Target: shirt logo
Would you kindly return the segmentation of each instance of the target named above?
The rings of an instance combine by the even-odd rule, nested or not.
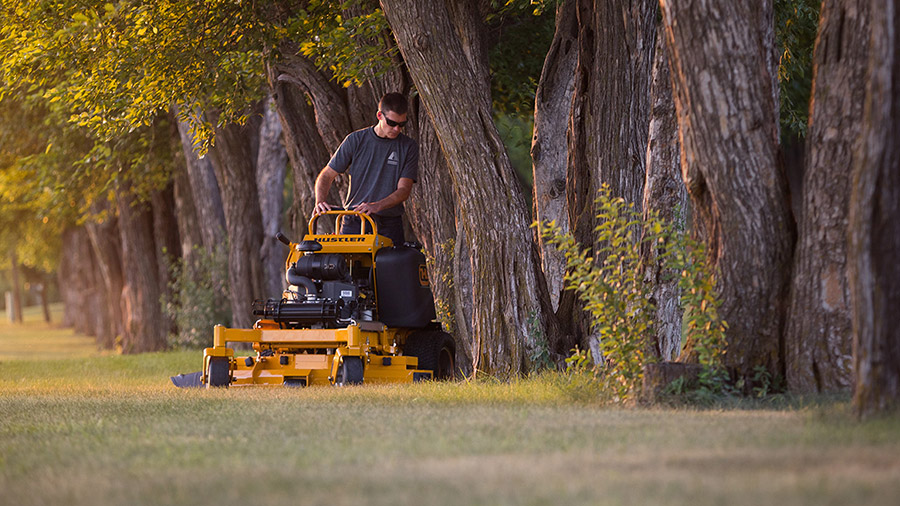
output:
[[[391,152],[388,158],[387,163],[390,165],[398,165],[399,161],[398,162],[398,157],[396,152]]]

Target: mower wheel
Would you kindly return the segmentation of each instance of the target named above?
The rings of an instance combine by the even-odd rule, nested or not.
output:
[[[230,383],[230,363],[228,358],[222,357],[210,357],[207,374],[208,379],[207,388],[220,387],[227,387]]]
[[[364,368],[362,360],[360,357],[343,357],[335,381],[335,385],[342,385],[362,384],[364,377]]]
[[[455,354],[455,342],[451,335],[441,331],[419,331],[410,335],[403,350],[406,355],[415,356],[419,359],[419,369],[432,370],[434,380],[451,380],[455,378],[456,371]]]

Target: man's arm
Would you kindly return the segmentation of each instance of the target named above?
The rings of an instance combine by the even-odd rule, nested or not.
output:
[[[401,177],[398,182],[396,190],[383,199],[372,203],[361,203],[355,207],[355,210],[367,214],[376,214],[383,210],[396,206],[407,200],[411,192],[415,180],[409,178]]]
[[[340,174],[327,165],[320,172],[315,183],[315,195],[316,203],[313,212],[315,215],[331,209],[331,205],[327,203],[327,197],[334,179]]]

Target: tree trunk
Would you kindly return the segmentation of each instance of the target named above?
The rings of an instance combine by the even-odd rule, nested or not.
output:
[[[182,255],[177,221],[175,215],[174,186],[170,183],[165,189],[155,190],[151,193],[151,205],[153,225],[154,241],[156,252],[159,288],[162,299],[160,303],[167,303],[173,300],[172,279],[170,275],[173,265]],[[166,334],[175,334],[177,330],[174,318],[163,312],[162,316],[163,320],[162,324]]]
[[[104,305],[104,301],[98,298],[98,284],[95,278],[94,258],[89,238],[84,228],[68,228],[63,234],[62,241],[62,255],[58,272],[60,292],[64,308],[63,325],[73,327],[76,332],[92,336],[96,335],[93,315]]]
[[[274,108],[274,99],[270,96],[264,103],[264,111],[260,134],[260,146],[257,161],[257,171],[256,178],[263,225],[263,240],[260,256],[264,273],[263,290],[265,297],[280,298],[285,287],[284,272],[285,246],[274,237],[281,231],[284,186],[287,156],[282,140],[282,129],[278,115]]]
[[[658,31],[656,52],[654,58],[651,91],[652,106],[646,155],[646,177],[644,185],[643,208],[645,221],[651,212],[656,212],[663,221],[681,229],[684,227],[688,201],[686,189],[681,178],[681,171],[677,121],[671,86],[671,79],[663,29],[659,27]],[[649,351],[657,360],[670,361],[679,355],[681,345],[682,319],[677,273],[664,270],[662,261],[657,255],[657,249],[651,245],[643,244],[642,257],[647,269],[646,280],[653,284],[653,300],[656,306],[656,338]]]
[[[275,96],[276,104],[282,123],[285,145],[292,168],[294,188],[294,203],[292,207],[292,230],[300,238],[306,233],[309,215],[315,203],[314,185],[316,177],[352,127],[351,116],[346,94],[333,86],[328,77],[318,70],[308,59],[294,55],[269,64],[267,71],[269,83]],[[347,190],[349,178],[341,176],[336,179],[330,191],[328,201],[333,204],[341,203],[341,194]],[[293,54],[297,48],[287,46],[280,48],[283,54]],[[319,225],[327,232],[333,231],[324,219]],[[370,104],[373,112],[377,104]]]
[[[868,59],[869,28],[868,23],[869,2],[860,0],[826,0],[822,6],[814,60],[814,79],[803,186],[804,190],[791,292],[791,302],[785,337],[786,378],[790,389],[797,392],[835,391],[850,389],[852,370],[850,296],[846,276],[849,191],[852,176],[847,167],[854,167],[853,150],[861,132],[865,89],[860,83],[864,82]]]
[[[41,303],[43,315],[45,323],[51,323],[51,315],[47,293],[47,282],[46,275],[42,275],[43,280],[40,284],[39,289],[39,295]]]
[[[593,7],[589,1],[575,0],[578,35],[577,61],[575,71],[573,96],[567,132],[566,200],[569,228],[574,238],[582,247],[592,251],[595,244],[593,236],[595,215],[593,205],[599,187],[595,186],[592,170],[596,159],[594,152],[589,152],[588,142],[591,137],[591,116],[592,102],[597,99],[590,93],[593,70],[595,66],[595,33],[593,21]],[[592,333],[590,315],[584,310],[575,290],[567,290],[561,294],[557,313],[561,322],[571,321],[573,330],[577,333],[576,342],[584,349],[590,349],[596,362],[603,358],[599,348],[599,336]]]
[[[552,307],[540,267],[540,259],[529,229],[528,211],[516,177],[492,119],[490,94],[487,82],[479,78],[478,66],[471,63],[443,2],[416,2],[412,0],[382,0],[381,4],[427,111],[431,118],[448,163],[459,208],[459,218],[469,247],[472,277],[472,326],[475,345],[474,369],[490,373],[515,374],[527,370],[529,354],[535,344],[531,322],[535,322],[545,335],[554,335]]]
[[[566,197],[566,171],[568,154],[566,143],[566,135],[575,83],[574,79],[578,53],[578,28],[575,12],[576,0],[566,0],[557,7],[555,35],[546,57],[536,92],[534,120],[534,135],[531,148],[533,163],[534,199],[534,214],[538,222],[554,221],[564,233],[569,230],[569,224]],[[553,245],[546,244],[543,238],[539,237],[542,265],[554,309],[558,308],[561,294],[564,290],[565,258]],[[566,343],[570,349],[576,343]]]
[[[650,88],[656,37],[657,2],[653,0],[593,0],[594,64],[590,78],[591,107],[588,123],[589,128],[588,155],[592,160],[590,167],[595,187],[599,188],[601,184],[608,184],[614,196],[619,196],[639,208],[642,203],[648,128],[650,119]]]
[[[896,261],[900,253],[900,201],[900,145],[895,140],[900,127],[900,7],[895,0],[876,0],[871,5],[871,43],[869,56],[867,93],[861,139],[853,170],[850,206],[848,263],[852,313],[854,361],[854,407],[859,416],[867,416],[900,405],[900,328],[894,320],[895,312],[900,305],[900,264]]]
[[[228,271],[231,297],[232,325],[239,328],[246,328],[252,324],[251,311],[252,302],[263,297],[263,269],[260,261],[263,227],[255,176],[254,160],[251,155],[251,132],[248,127],[240,127],[234,123],[215,128],[215,146],[210,149],[210,156],[221,191],[228,241]]]
[[[595,218],[594,202],[602,185],[607,184],[614,196],[621,197],[640,210],[645,174],[645,162],[650,114],[650,85],[655,37],[657,4],[651,0],[601,2],[596,0],[575,0],[578,29],[578,61],[575,72],[575,88],[568,134],[567,192],[569,225],[575,239],[593,255],[597,249],[594,238]],[[564,310],[570,311],[571,318],[578,322],[581,346],[591,348],[596,361],[603,359],[598,346],[600,336],[593,332],[590,318],[576,301],[575,292],[564,292],[560,300],[560,319],[566,318]]]
[[[338,147],[345,137],[352,129],[350,118],[347,109],[345,97],[338,86],[316,68],[313,62],[306,58],[296,55],[298,48],[282,47],[283,60],[276,65],[277,80],[292,83],[308,95],[316,112],[316,124],[327,151],[332,154]]]
[[[315,203],[314,183],[318,173],[328,162],[330,156],[316,126],[315,110],[307,101],[307,95],[290,79],[279,79],[281,72],[278,66],[270,64],[267,69],[269,82],[281,122],[285,146],[291,168],[293,187],[293,199],[290,228],[294,240],[299,240],[306,232],[309,215]],[[337,185],[332,186],[329,202],[340,202]]]
[[[419,147],[419,178],[406,205],[406,214],[416,236],[421,242],[428,261],[429,276],[438,316],[447,332],[454,336],[457,343],[457,363],[464,374],[469,375],[473,370],[472,365],[475,352],[472,347],[471,324],[466,306],[470,302],[457,297],[458,293],[471,293],[471,276],[466,274],[468,263],[468,253],[464,248],[463,255],[457,254],[457,245],[465,243],[464,237],[460,238],[456,224],[457,208],[451,176],[429,117],[419,101],[414,100],[409,117],[415,117],[416,121],[410,123],[410,135],[417,138]],[[463,275],[457,276],[458,270]]]
[[[12,296],[12,309],[13,323],[22,323],[23,319],[22,296],[19,272],[19,267],[17,254],[15,248],[15,244],[9,248],[9,256],[11,265],[10,272]]]
[[[221,193],[209,155],[200,159],[194,149],[194,142],[189,130],[189,126],[184,122],[178,121],[178,130],[181,138],[188,179],[199,221],[199,230],[203,246],[210,255],[215,254],[220,246],[225,243],[225,220]]]
[[[107,215],[101,220],[88,223],[85,226],[101,276],[99,282],[102,283],[104,304],[92,309],[105,315],[104,324],[97,336],[98,343],[102,348],[111,349],[115,347],[118,337],[122,336],[123,326],[123,317],[121,307],[121,296],[124,284],[121,260],[121,243],[116,218],[113,211],[106,206],[95,203],[92,207],[92,212],[98,215]]]
[[[728,323],[726,364],[746,376],[762,365],[774,376],[784,375],[782,336],[794,233],[788,202],[787,183],[777,161],[777,118],[767,53],[772,49],[763,44],[767,30],[760,20],[771,23],[771,2],[716,2],[700,3],[681,0],[662,0],[662,5],[681,140],[683,176],[691,199],[695,230],[706,242],[711,265],[719,272],[716,286],[723,303],[720,314]],[[690,342],[683,359],[690,360],[695,354]]]
[[[124,353],[136,353],[163,350],[166,345],[166,326],[163,321],[160,302],[160,289],[157,253],[154,239],[152,213],[147,204],[136,204],[135,199],[127,182],[120,181],[116,189],[116,201],[119,218],[119,230],[122,249],[122,265],[124,284],[121,297],[123,320],[123,334],[122,345]]]
[[[177,119],[172,113],[172,137],[171,142],[173,146],[182,145],[182,150],[174,154],[174,161],[172,173],[174,206],[182,261],[184,265],[191,266],[195,264],[195,248],[202,247],[203,241],[197,209],[187,171],[187,155],[195,156],[189,146],[186,147],[179,132]]]

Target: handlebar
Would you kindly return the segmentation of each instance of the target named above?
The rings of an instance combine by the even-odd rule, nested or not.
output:
[[[372,231],[371,235],[378,235],[377,226],[374,221],[369,215],[353,210],[329,210],[322,213],[314,214],[310,218],[308,226],[309,234],[311,235],[315,235],[315,226],[319,217],[326,215],[336,215],[337,219],[335,225],[335,230],[339,233],[342,222],[344,216],[358,216],[361,220],[361,225],[360,234],[364,234],[365,228],[365,222],[367,222]]]

